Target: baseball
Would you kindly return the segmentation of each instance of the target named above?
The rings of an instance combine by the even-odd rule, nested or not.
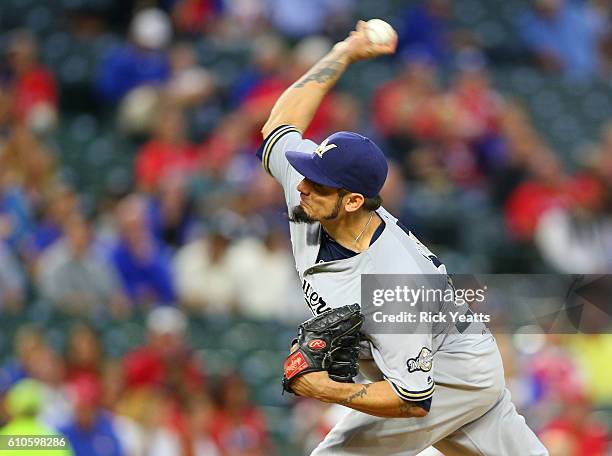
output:
[[[391,25],[381,19],[370,19],[366,24],[366,35],[369,41],[374,44],[386,45],[391,41],[395,32]]]

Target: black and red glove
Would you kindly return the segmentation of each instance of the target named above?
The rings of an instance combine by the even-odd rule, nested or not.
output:
[[[284,364],[283,390],[294,393],[289,385],[293,379],[306,373],[326,370],[333,381],[350,383],[358,373],[358,366],[360,333],[364,318],[357,303],[333,309],[306,321],[299,326],[298,336],[294,341],[298,348],[288,356]]]

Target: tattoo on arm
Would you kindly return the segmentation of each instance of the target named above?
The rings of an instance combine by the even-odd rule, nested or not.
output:
[[[411,416],[413,405],[409,402],[403,401],[402,399],[402,402],[399,407],[400,415],[405,416]]]
[[[349,404],[356,399],[364,396],[367,395],[367,391],[371,385],[372,384],[364,384],[360,390],[354,393],[344,400],[338,403],[341,405],[347,405]]]
[[[339,73],[342,67],[340,63],[336,61],[327,61],[323,62],[320,68],[315,69],[307,74],[300,80],[294,84],[293,88],[300,88],[304,87],[307,83],[313,81],[321,84],[334,79]]]

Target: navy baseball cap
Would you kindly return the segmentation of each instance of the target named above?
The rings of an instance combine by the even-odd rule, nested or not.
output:
[[[293,168],[306,178],[318,184],[335,188],[343,188],[349,191],[361,194],[369,198],[377,196],[382,188],[387,177],[388,167],[386,159],[383,153],[373,141],[366,137],[356,133],[341,131],[333,134],[324,140],[312,154],[296,151],[289,151],[285,153],[287,159]]]

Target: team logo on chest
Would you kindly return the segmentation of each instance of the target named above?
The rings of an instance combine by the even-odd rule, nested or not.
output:
[[[407,360],[407,368],[410,373],[414,372],[418,370],[425,372],[431,371],[432,365],[432,352],[428,349],[423,346],[419,354],[416,358],[411,358]]]
[[[332,149],[337,147],[337,145],[333,144],[328,144],[328,139],[326,139],[315,149],[315,153],[321,158],[323,158],[323,155],[328,151]]]
[[[327,304],[323,298],[315,291],[309,282],[304,279],[302,282],[302,287],[304,294],[304,298],[306,303],[312,312],[315,316],[320,314],[331,309]]]

